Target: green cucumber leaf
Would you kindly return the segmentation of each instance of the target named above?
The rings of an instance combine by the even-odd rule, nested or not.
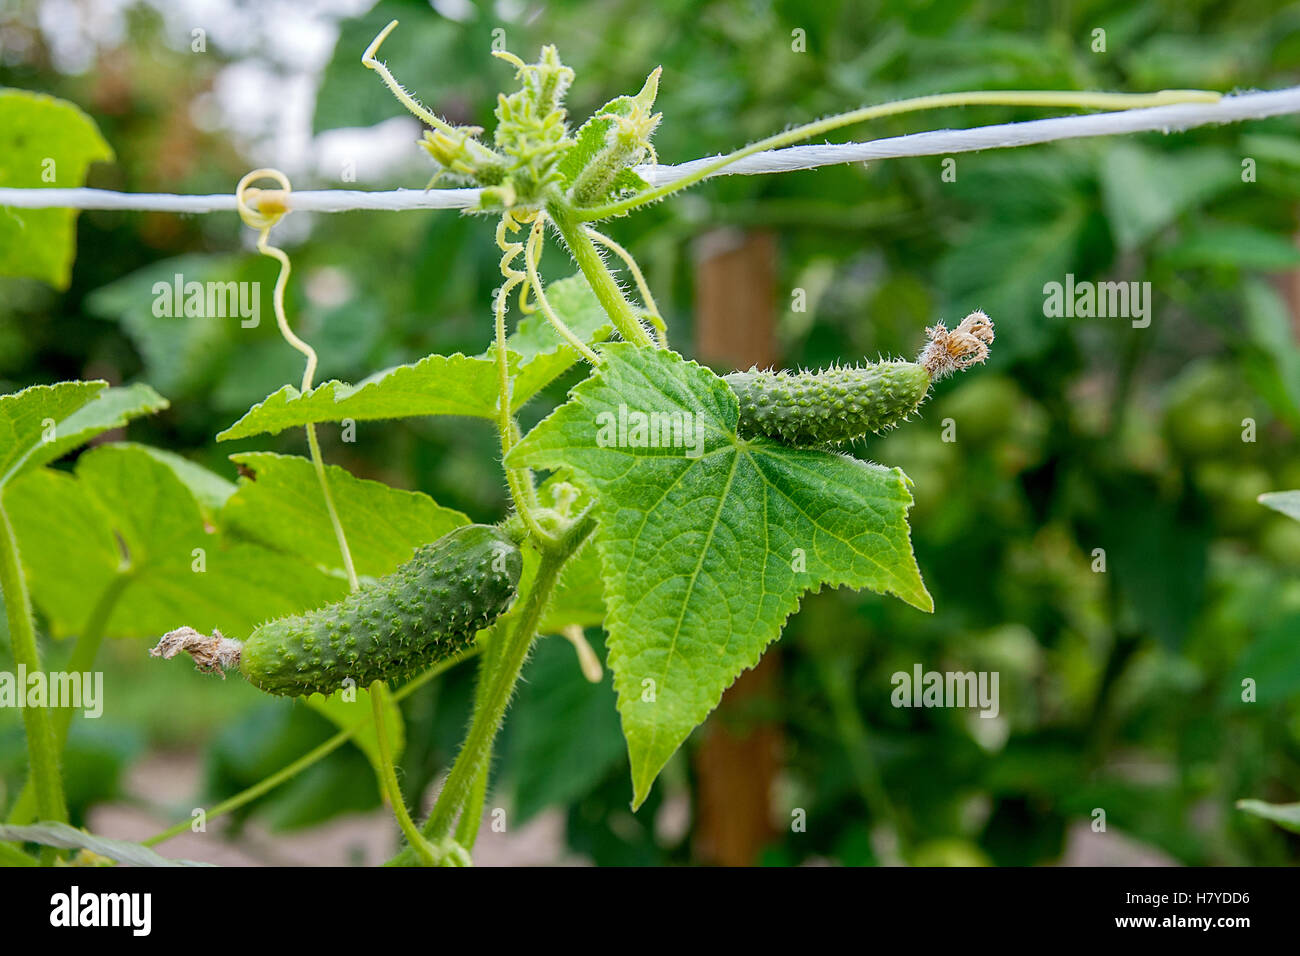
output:
[[[708,370],[673,353],[617,343],[603,347],[599,371],[572,390],[571,398],[519,443],[506,459],[509,467],[570,468],[573,482],[595,498],[596,546],[603,568],[609,652],[632,768],[635,807],[641,805],[661,768],[742,671],[755,665],[807,591],[838,584],[892,593],[923,611],[933,607],[912,553],[906,516],[912,500],[904,473],[827,451],[788,448],[765,440],[737,438],[738,401],[724,381]],[[697,458],[685,447],[618,447],[607,427],[622,411],[690,416],[700,438]]]
[[[143,367],[139,378],[174,399],[184,396],[211,400],[211,391],[237,363],[241,379],[249,374],[249,348],[273,346],[291,367],[298,364],[293,353],[283,353],[283,343],[273,321],[271,301],[278,263],[264,257],[249,257],[241,252],[222,254],[190,253],[150,263],[90,292],[83,307],[91,315],[118,324],[139,353]],[[213,314],[205,308],[203,317],[185,315],[185,296],[176,297],[162,291],[174,289],[179,275],[186,285],[197,283],[205,289],[228,288],[230,282],[243,283],[243,290],[256,290],[258,328],[245,327],[236,296],[215,301]],[[169,296],[171,308],[161,315],[141,303],[158,303],[161,294]]]
[[[35,470],[15,480],[7,490],[6,505],[16,532],[34,603],[43,611],[53,636],[80,634],[110,588],[121,588],[105,625],[106,637],[155,638],[183,624],[240,638],[265,620],[335,601],[347,591],[345,582],[302,561],[212,531],[194,495],[169,464],[134,445],[104,445],[82,454],[74,474],[46,469]]]
[[[1266,400],[1294,425],[1300,424],[1300,347],[1291,328],[1291,312],[1286,302],[1272,285],[1256,277],[1250,277],[1242,284],[1243,326],[1250,345],[1254,347],[1259,370],[1257,389]]]
[[[152,849],[130,841],[105,838],[73,827],[62,822],[43,822],[25,826],[0,825],[0,839],[12,841],[36,843],[40,845],[66,849],[84,849],[96,854],[128,865],[142,867],[191,867],[210,866],[211,864],[164,857]]]
[[[172,470],[193,495],[202,510],[205,520],[212,524],[226,502],[236,491],[235,483],[176,453],[147,445],[131,443],[119,443],[119,447],[129,447],[138,449]]]
[[[1293,833],[1300,833],[1300,803],[1282,804],[1273,804],[1255,799],[1243,799],[1237,801],[1236,807],[1241,810],[1252,815],[1268,820]]]
[[[126,425],[132,419],[167,408],[168,402],[144,384],[110,389],[104,381],[70,381],[47,386],[33,386],[16,393],[0,396],[0,489],[20,475],[58,458],[106,431]]]
[[[218,518],[224,531],[341,574],[342,558],[311,460],[261,451],[230,456],[247,471]],[[424,493],[396,489],[377,481],[356,478],[341,467],[330,465],[325,470],[357,574],[380,577],[411,558],[414,549],[470,522],[465,514],[439,505]]]
[[[0,89],[0,188],[72,188],[84,186],[87,169],[92,162],[113,160],[113,153],[91,118],[71,103],[42,94],[14,89]],[[0,211],[0,275],[36,278],[62,290],[68,286],[75,252],[76,209],[23,209],[7,207]]]
[[[496,365],[490,361],[457,353],[450,356],[432,354],[417,362],[386,369],[353,386],[334,380],[321,384],[305,394],[288,384],[248,411],[243,417],[216,437],[220,442],[264,433],[275,434],[286,429],[313,423],[352,420],[374,420],[431,415],[455,415],[494,419],[498,389]]]
[[[1292,490],[1288,491],[1272,492],[1259,495],[1258,501],[1262,504],[1285,515],[1300,521],[1300,490]]]

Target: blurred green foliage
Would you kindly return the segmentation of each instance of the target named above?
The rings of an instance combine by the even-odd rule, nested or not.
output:
[[[780,832],[765,861],[879,863],[893,841],[913,863],[1039,864],[1085,853],[1095,815],[1146,851],[1189,864],[1277,864],[1297,859],[1297,837],[1233,809],[1244,796],[1284,804],[1300,797],[1300,524],[1257,504],[1259,493],[1300,486],[1300,356],[1295,282],[1300,143],[1293,116],[1238,125],[959,156],[949,183],[937,157],[714,181],[611,226],[643,265],[678,347],[690,355],[694,239],[719,225],[778,232],[780,291],[806,290],[809,310],[779,317],[784,364],[809,366],[916,350],[925,325],[982,307],[998,324],[990,365],[939,386],[917,421],[854,452],[904,469],[914,481],[913,544],[937,609],[932,617],[876,595],[830,592],[810,597],[785,632],[780,690],[760,711],[784,727]],[[980,88],[1280,88],[1300,79],[1300,6],[1271,0],[1128,2],[710,2],[525,4],[511,21],[477,1],[459,23],[416,1],[384,0],[342,29],[317,91],[313,130],[377,124],[401,111],[358,57],[388,19],[403,20],[383,51],[397,77],[452,121],[486,124],[508,69],[488,55],[497,28],[521,55],[553,41],[579,77],[569,100],[573,117],[640,85],[650,67],[663,63],[657,150],[665,164],[708,155],[822,114],[908,95]],[[295,431],[216,447],[212,436],[301,370],[268,321],[256,330],[153,318],[149,287],[170,277],[272,280],[268,264],[243,248],[236,218],[83,212],[71,286],[61,293],[25,280],[0,280],[0,391],[72,377],[149,382],[172,401],[169,411],[131,426],[132,440],[178,451],[234,480],[231,452],[304,452]],[[311,216],[295,241],[289,315],[322,355],[321,376],[349,381],[435,351],[477,354],[487,345],[497,256],[488,221],[441,213]],[[662,825],[675,804],[691,819],[692,765],[682,754],[634,817],[610,683],[587,685],[566,642],[547,637],[538,648],[499,744],[495,788],[520,823],[551,806],[563,810],[569,848],[605,864],[691,861],[691,832]],[[189,193],[227,191],[252,162],[222,130],[199,128],[190,107],[236,53],[193,55],[168,46],[158,14],[132,7],[125,39],[83,76],[58,73],[26,1],[0,19],[14,55],[0,56],[0,84],[50,92],[79,104],[95,119],[118,161],[91,168],[90,186]],[[123,769],[150,747],[204,746],[207,800],[234,794],[328,737],[334,726],[314,712],[174,668],[149,667],[140,644],[120,642],[102,654],[110,693],[131,702],[72,736],[68,790],[76,815],[117,794]],[[359,475],[422,491],[477,520],[498,518],[505,500],[488,423],[433,419],[363,424],[354,444],[323,427],[325,457]],[[424,792],[454,755],[472,692],[472,667],[461,667],[409,697],[402,779],[410,798]],[[300,826],[379,802],[361,752],[348,746],[248,809],[276,827]],[[1002,715],[891,707],[892,673],[929,669],[999,671]],[[1154,320],[1143,330],[1125,320],[1045,317],[1042,286],[1066,278],[1150,282]],[[837,135],[860,139],[1045,115],[990,107],[899,117]],[[0,715],[0,778],[11,797],[22,781],[22,729],[9,711]],[[416,147],[390,184],[421,187],[429,176]],[[788,832],[791,808],[807,811],[807,832]],[[525,428],[553,404],[542,400],[525,411]],[[576,379],[572,372],[547,391],[553,401]],[[1241,701],[1245,678],[1257,682],[1257,701]],[[547,273],[562,276],[561,253],[552,249]],[[294,187],[339,185],[304,175]]]

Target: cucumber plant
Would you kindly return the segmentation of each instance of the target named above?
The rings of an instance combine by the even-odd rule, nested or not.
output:
[[[106,500],[119,508],[104,540],[126,545],[75,655],[91,661],[102,634],[123,629],[114,604],[149,593],[151,610],[164,603],[142,583],[210,527],[241,556],[214,569],[223,586],[180,584],[193,619],[172,622],[154,653],[165,658],[187,650],[205,671],[234,668],[269,694],[300,696],[331,714],[329,698],[349,682],[368,691],[374,710],[367,749],[408,845],[392,862],[459,865],[470,861],[486,792],[494,741],[536,636],[602,623],[630,761],[633,808],[644,803],[659,772],[741,672],[755,665],[808,591],[841,586],[893,595],[922,612],[934,609],[909,539],[910,480],[902,471],[845,454],[853,441],[901,422],[921,405],[933,381],[987,359],[992,320],[976,311],[951,329],[936,322],[918,359],[799,372],[747,370],[721,376],[671,349],[667,325],[633,256],[593,225],[664,199],[743,158],[881,116],[970,103],[1126,108],[1187,97],[1017,92],[944,94],[860,109],[795,128],[700,164],[671,182],[652,183],[658,69],[637,93],[615,98],[574,129],[564,104],[575,75],[549,45],[533,63],[497,52],[514,70],[519,89],[498,98],[495,132],[447,123],[406,91],[377,56],[395,21],[375,38],[361,60],[427,128],[419,144],[436,165],[432,181],[479,189],[475,212],[495,218],[501,282],[494,298],[490,342],[480,355],[436,355],[377,373],[358,385],[314,381],[317,353],[292,331],[283,305],[290,258],[269,243],[269,232],[293,206],[288,180],[272,169],[250,172],[236,190],[240,215],[258,234],[258,250],[281,263],[273,301],[280,333],[307,360],[303,379],[268,396],[216,437],[221,441],[304,428],[309,459],[255,453],[233,456],[249,476],[239,487],[156,450],[111,446],[84,455],[74,482],[90,516]],[[496,528],[324,465],[316,425],[457,414],[495,426],[512,511]],[[0,398],[0,494],[11,480],[31,513],[68,479],[40,467],[98,434],[166,404],[150,390],[74,382]],[[417,825],[403,801],[392,764],[402,725],[394,702],[445,669],[474,654],[480,658],[478,688],[468,732],[428,818]],[[35,710],[27,718],[32,781],[10,823],[66,819],[57,757],[68,726]],[[33,671],[38,665],[32,607],[13,529],[0,506],[0,574],[15,654]],[[579,362],[587,374],[558,407],[525,434],[516,414],[550,382]],[[578,266],[576,275],[547,283],[540,262],[550,229]],[[144,518],[130,489],[146,477],[170,523]],[[242,605],[238,596],[270,578],[282,594]],[[39,593],[48,614],[58,621],[62,597]],[[361,725],[352,721],[328,746],[359,737]],[[155,845],[188,826],[186,821],[144,842]],[[256,191],[251,184],[269,176],[280,189]],[[259,562],[260,574],[239,579],[239,569]]]

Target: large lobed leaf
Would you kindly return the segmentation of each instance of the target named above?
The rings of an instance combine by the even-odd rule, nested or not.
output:
[[[603,347],[600,370],[573,390],[570,400],[536,428],[509,454],[508,465],[571,469],[573,481],[596,498],[596,548],[603,566],[609,654],[631,760],[635,806],[644,801],[659,770],[742,671],[755,665],[806,592],[830,584],[888,592],[923,610],[933,609],[911,550],[906,514],[912,502],[905,474],[828,451],[789,448],[763,440],[737,438],[738,403],[726,383],[711,372],[668,351],[644,350],[620,343]],[[618,416],[623,411],[685,415],[702,431],[699,457],[690,457],[684,447],[603,447],[600,415]]]

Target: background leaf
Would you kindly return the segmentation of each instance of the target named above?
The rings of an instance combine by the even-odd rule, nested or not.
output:
[[[50,386],[34,386],[15,394],[0,396],[0,489],[16,476],[60,457],[108,430],[124,426],[131,419],[166,408],[168,402],[147,386],[139,384],[122,388],[107,388],[104,382],[63,382]],[[47,431],[46,422],[52,423],[52,429]]]
[[[116,581],[122,588],[106,624],[107,636],[153,638],[187,624],[207,633],[217,628],[230,637],[243,637],[264,620],[327,603],[346,592],[346,583],[301,561],[250,543],[231,540],[205,524],[199,502],[170,466],[138,447],[105,445],[81,455],[74,476],[45,469],[30,473],[12,484],[7,497],[33,597],[55,634],[80,634],[107,588]],[[196,571],[196,549],[202,549],[202,571]]]
[[[1278,271],[1293,268],[1300,264],[1300,250],[1290,241],[1265,230],[1248,226],[1218,225],[1211,227],[1202,227],[1191,230],[1176,244],[1163,253],[1167,260],[1178,267],[1226,266],[1271,271]]]
[[[507,764],[511,769],[510,789],[513,797],[516,822],[522,824],[549,806],[569,804],[592,789],[624,757],[625,747],[620,729],[615,699],[608,671],[597,684],[588,681],[581,672],[574,648],[561,637],[549,637],[539,642],[515,701]],[[598,638],[591,643],[598,656],[603,658],[603,645]]]
[[[1105,208],[1117,246],[1124,252],[1133,249],[1176,220],[1180,214],[1241,182],[1239,160],[1223,152],[1208,149],[1180,155],[1149,148],[1128,140],[1121,140],[1107,146],[1100,167],[1100,178]]]
[[[1264,801],[1252,799],[1244,799],[1238,801],[1236,805],[1238,809],[1250,814],[1273,822],[1279,826],[1294,833],[1300,833],[1300,803],[1284,804],[1271,804]]]
[[[231,458],[252,473],[240,479],[238,490],[227,502],[219,519],[230,532],[307,562],[342,572],[342,559],[311,460],[299,457],[257,452],[236,454]],[[378,577],[390,572],[409,559],[415,549],[470,521],[463,513],[443,507],[422,493],[395,489],[376,481],[355,478],[339,466],[327,466],[328,481],[358,574]]]
[[[100,134],[93,120],[72,103],[39,93],[13,89],[0,89],[0,187],[78,187],[84,184],[87,170],[91,162],[112,160],[113,152]],[[61,289],[68,287],[75,250],[75,225],[77,209],[21,209],[5,207],[0,208],[0,275],[34,277]]]

